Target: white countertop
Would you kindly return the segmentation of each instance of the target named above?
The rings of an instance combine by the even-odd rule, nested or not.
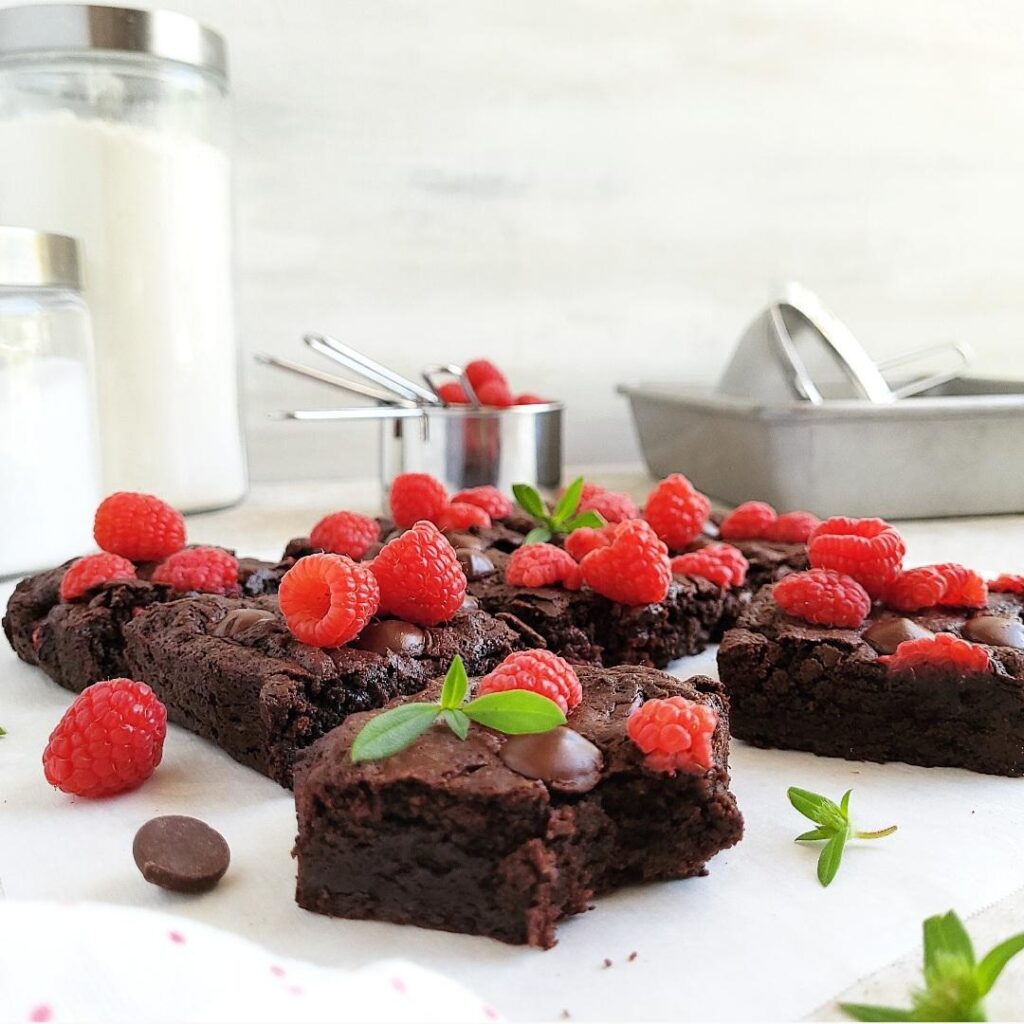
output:
[[[744,841],[712,860],[707,878],[635,888],[596,901],[596,910],[562,924],[556,949],[545,952],[506,946],[490,940],[382,924],[328,919],[299,910],[293,900],[293,804],[290,794],[188,733],[171,726],[161,768],[140,791],[104,802],[73,801],[47,786],[38,762],[48,734],[70,700],[67,693],[15,658],[5,643],[0,650],[0,721],[9,732],[0,742],[0,881],[7,899],[86,899],[165,909],[235,931],[280,953],[328,965],[355,966],[383,956],[400,956],[454,976],[513,1019],[578,1019],[781,1020],[833,1015],[835,996],[900,1003],[914,976],[922,919],[953,907],[986,942],[1003,938],[1024,903],[1019,851],[1024,843],[1024,782],[950,770],[848,762],[795,753],[756,750],[735,742],[732,755],[733,787],[747,823]],[[241,553],[276,558],[289,537],[306,532],[321,513],[344,506],[373,511],[378,491],[368,482],[257,485],[242,506],[189,518],[189,539],[233,546]],[[177,812],[202,817],[223,832],[233,848],[232,871],[217,890],[199,899],[174,896],[143,883],[131,860],[134,830],[153,814]],[[961,560],[986,574],[1024,569],[1024,516],[904,524],[909,563]],[[865,827],[901,826],[891,839],[850,847],[838,879],[824,891],[814,877],[815,852],[792,844],[803,820],[789,807],[784,791],[793,783],[835,797],[853,787],[852,811]],[[989,1000],[990,1012],[1024,1013],[1024,991],[1024,957]],[[671,667],[678,676],[714,671],[714,650]],[[649,486],[642,474],[595,475],[598,480],[642,492]],[[0,601],[6,602],[13,584],[0,584]]]

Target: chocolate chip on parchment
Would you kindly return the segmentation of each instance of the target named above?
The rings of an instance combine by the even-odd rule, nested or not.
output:
[[[213,888],[225,874],[230,862],[230,851],[227,843],[217,831],[198,819],[180,815],[168,815],[152,819],[143,825],[136,834],[133,845],[134,859],[144,878],[151,883],[172,891],[188,893],[203,892]]]

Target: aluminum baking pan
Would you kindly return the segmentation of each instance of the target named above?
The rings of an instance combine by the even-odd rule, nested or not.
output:
[[[918,518],[1024,512],[1024,382],[967,377],[948,382],[918,396],[883,405],[860,400],[766,403],[723,395],[711,389],[657,384],[625,385],[618,390],[629,398],[645,460],[655,477],[682,471],[702,490],[730,504],[757,498],[784,510],[807,509],[818,514]]]

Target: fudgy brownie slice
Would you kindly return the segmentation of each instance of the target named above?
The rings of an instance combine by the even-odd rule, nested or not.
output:
[[[10,599],[2,625],[9,641],[21,660],[42,668],[57,683],[77,693],[97,681],[124,675],[126,670],[123,654],[122,628],[144,607],[181,598],[167,587],[148,581],[153,565],[139,565],[139,579],[103,584],[82,601],[61,602],[58,588],[69,563],[21,580]],[[292,562],[273,563],[244,558],[239,560],[239,594],[250,595],[275,593],[281,577]]]
[[[704,648],[721,617],[726,593],[717,584],[699,577],[675,575],[663,602],[638,606],[622,605],[590,590],[568,591],[561,587],[530,588],[508,585],[502,578],[499,561],[498,571],[470,580],[469,589],[482,608],[493,613],[506,612],[516,617],[541,636],[549,649],[570,660],[608,665],[629,664],[663,667],[677,658],[698,653]],[[496,561],[493,551],[487,557]]]
[[[342,917],[379,920],[489,936],[508,942],[551,947],[559,918],[586,910],[592,897],[631,883],[704,875],[706,861],[741,838],[743,821],[729,788],[727,706],[718,683],[700,676],[684,682],[650,669],[633,667],[579,668],[584,698],[561,729],[537,736],[508,737],[473,725],[465,742],[437,724],[406,750],[386,760],[353,764],[348,756],[354,737],[374,713],[354,715],[305,753],[296,772],[298,903],[308,910]],[[718,715],[711,766],[703,775],[652,771],[625,732],[628,715],[646,700],[678,695],[711,706]],[[436,682],[421,699],[436,699],[440,686]]]
[[[273,596],[240,600],[206,595],[150,607],[123,628],[127,674],[148,683],[167,708],[170,720],[222,747],[230,756],[288,786],[297,752],[342,722],[348,714],[380,707],[399,695],[419,692],[434,675],[443,674],[457,653],[472,673],[486,673],[521,645],[520,635],[506,622],[474,609],[462,610],[448,624],[423,628],[395,620],[374,620],[349,646],[321,649],[302,644],[289,633]]]
[[[991,594],[987,609],[937,609],[905,615],[879,608],[856,630],[816,626],[785,615],[774,602],[771,587],[765,587],[723,640],[718,653],[719,673],[730,699],[733,735],[757,746],[804,750],[849,759],[959,767],[985,773],[1024,776],[1024,626],[1021,621],[1022,599],[1008,594]],[[935,665],[897,673],[878,660],[880,655],[893,653],[901,641],[944,631],[989,647],[989,670],[964,674],[951,665]]]

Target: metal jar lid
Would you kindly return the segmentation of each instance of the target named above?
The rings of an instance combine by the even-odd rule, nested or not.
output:
[[[28,228],[0,226],[0,287],[23,287],[27,288],[64,287],[79,291],[81,287],[80,260],[78,243],[74,238],[37,231]]]
[[[0,59],[63,52],[103,51],[139,53],[197,67],[223,78],[227,78],[227,55],[225,41],[219,34],[187,16],[173,12],[77,4],[46,4],[0,8]]]

